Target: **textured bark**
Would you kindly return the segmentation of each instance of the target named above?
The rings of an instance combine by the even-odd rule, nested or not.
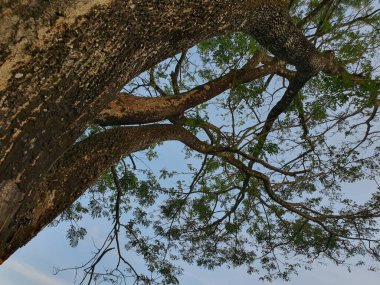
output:
[[[256,67],[257,61],[249,63],[239,70],[234,70],[223,76],[199,86],[187,92],[175,96],[154,98],[140,97],[127,94],[119,94],[117,98],[108,105],[96,118],[95,123],[102,125],[122,125],[151,123],[156,122],[173,117],[179,116],[185,111],[209,100],[229,89],[240,84],[250,82],[254,80],[270,74],[275,73],[288,78],[292,77],[294,74],[283,67],[283,64],[276,62],[260,67]]]
[[[114,97],[126,82],[147,68],[185,48],[189,48],[203,39],[230,31],[241,29],[248,24],[250,10],[255,9],[249,1],[232,1],[228,0],[204,1],[115,1],[25,1],[19,0],[2,2],[0,14],[5,32],[0,35],[1,56],[0,77],[0,171],[1,191],[6,191],[13,184],[12,192],[23,201],[9,207],[8,198],[0,201],[0,209],[8,213],[0,217],[0,244],[7,244],[9,220],[22,225],[23,221],[12,219],[14,212],[32,196],[39,196],[31,190],[44,177],[55,161],[67,151],[87,125]],[[0,255],[0,260],[6,258]]]
[[[88,174],[81,166],[82,174],[70,170],[61,174],[58,170],[63,160],[86,164],[86,154],[78,152],[81,144],[73,147],[74,142],[85,128],[115,98],[122,86],[136,75],[166,58],[194,45],[204,39],[231,31],[245,31],[255,36],[260,43],[278,57],[287,61],[306,73],[313,73],[327,69],[326,57],[315,49],[295,26],[286,12],[287,0],[162,0],[158,1],[135,0],[131,1],[111,0],[44,1],[0,0],[0,15],[2,23],[0,29],[0,212],[0,263],[30,239],[65,207],[75,200],[97,176]],[[90,166],[100,173],[104,165],[96,160]],[[71,194],[69,185],[77,184],[81,189]],[[62,188],[54,186],[61,181],[71,181]],[[128,141],[124,145],[128,151]]]
[[[38,194],[26,197],[17,212],[12,216],[12,220],[5,225],[7,231],[2,231],[0,245],[0,255],[4,261],[18,248],[23,245],[36,235],[43,227],[49,223],[61,212],[75,201],[105,169],[116,163],[120,158],[137,151],[144,149],[152,144],[168,140],[180,139],[182,134],[187,133],[181,127],[170,125],[153,125],[139,127],[117,128],[98,134],[75,145],[60,158],[49,171],[42,182],[30,189]],[[14,185],[7,185],[2,193],[12,193]]]
[[[75,145],[60,158],[49,171],[42,182],[34,186],[37,195],[27,197],[23,202],[20,209],[14,217],[14,221],[2,235],[8,241],[0,243],[0,255],[5,260],[16,250],[32,238],[46,225],[53,221],[56,216],[74,202],[77,198],[81,196],[84,192],[103,171],[113,165],[123,157],[132,153],[146,148],[153,144],[170,140],[174,140],[182,142],[189,147],[202,153],[209,153],[223,150],[211,147],[197,139],[192,133],[179,126],[159,124],[146,126],[115,128],[93,136]]]
[[[65,5],[58,2],[37,2],[35,6],[27,9],[16,1],[12,1],[3,8],[2,14],[12,14],[18,20],[13,29],[16,34],[21,33],[19,42],[10,44],[10,50],[2,65],[1,100],[1,124],[2,132],[0,150],[0,180],[13,179],[24,189],[49,169],[54,161],[74,142],[88,122],[98,114],[127,81],[145,69],[185,48],[190,47],[201,40],[228,31],[241,29],[249,11],[249,4],[239,1],[132,1],[90,1],[68,1]],[[14,56],[22,54],[16,63]],[[25,21],[30,31],[24,32],[26,26]]]

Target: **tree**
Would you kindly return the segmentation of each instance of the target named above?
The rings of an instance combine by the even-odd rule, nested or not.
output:
[[[191,149],[205,155],[203,164],[196,174],[188,192],[177,190],[161,206],[161,221],[170,221],[170,228],[156,222],[154,230],[172,246],[182,246],[183,258],[211,268],[228,261],[235,265],[252,263],[256,253],[252,246],[263,249],[262,266],[270,272],[277,268],[274,258],[268,256],[276,249],[300,254],[311,260],[322,254],[339,263],[344,261],[339,257],[366,253],[379,260],[379,244],[376,234],[375,220],[379,215],[379,193],[362,206],[339,196],[340,182],[376,177],[378,170],[376,140],[378,132],[372,126],[377,114],[379,82],[372,57],[377,56],[379,13],[370,1],[252,1],[206,1],[91,1],[81,0],[63,4],[58,1],[37,1],[26,9],[23,1],[1,1],[2,23],[0,41],[1,139],[0,154],[0,261],[4,261],[67,208],[104,172],[102,183],[116,193],[109,207],[115,218],[115,233],[121,226],[118,220],[122,195],[142,195],[141,204],[152,205],[153,178],[138,183],[133,173],[112,168],[121,158],[165,140],[179,140]],[[224,129],[210,122],[201,107],[184,113],[228,90],[230,94],[222,105],[231,119],[229,128]],[[201,59],[214,70],[204,68],[197,76],[204,82],[192,88],[197,78],[183,79],[179,76],[182,72],[192,73],[185,51],[204,40],[231,32],[235,34],[201,43],[199,47]],[[148,85],[159,96],[152,98],[120,93],[122,86],[150,67],[150,72],[132,92]],[[164,68],[151,69],[159,62],[179,53],[183,53],[166,76]],[[287,81],[280,89],[286,89],[279,100],[270,83],[278,76]],[[339,211],[330,210],[319,192],[341,205]],[[327,137],[335,132],[346,138],[344,143],[334,145]],[[79,138],[90,124],[104,127],[92,127],[91,135]],[[121,187],[140,189],[141,193],[122,193]],[[173,282],[165,264],[155,265]],[[289,264],[281,277],[286,278],[295,265]],[[191,254],[197,246],[205,253],[199,257]],[[134,235],[133,225],[124,225],[129,235]],[[149,223],[141,211],[138,223]],[[365,146],[374,153],[359,153]],[[172,124],[152,124],[167,119]],[[225,182],[219,178],[222,169],[226,176]],[[242,231],[253,237],[250,244]],[[264,91],[273,93],[267,98],[263,96]],[[243,120],[251,111],[249,123]],[[149,124],[145,126],[126,125]]]

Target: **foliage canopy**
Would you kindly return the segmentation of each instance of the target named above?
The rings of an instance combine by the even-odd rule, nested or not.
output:
[[[78,201],[55,221],[72,221],[66,236],[74,247],[87,231],[78,224],[84,215],[109,219],[114,224],[103,246],[85,267],[84,282],[105,280],[117,284],[130,277],[138,284],[176,284],[181,270],[175,263],[180,259],[210,269],[220,266],[246,266],[248,272],[257,274],[263,279],[281,278],[286,280],[301,267],[311,267],[313,261],[326,258],[339,265],[364,264],[357,256],[371,256],[376,263],[367,265],[374,270],[380,260],[380,244],[378,218],[380,214],[380,191],[375,189],[367,202],[356,202],[345,189],[350,183],[376,181],[380,170],[378,112],[379,77],[380,11],[376,0],[306,1],[291,1],[291,14],[309,40],[322,51],[331,52],[348,73],[330,75],[321,73],[313,76],[297,94],[283,104],[282,100],[291,80],[296,76],[295,68],[271,55],[248,34],[235,33],[208,40],[191,49],[161,63],[131,81],[123,90],[126,94],[148,98],[180,96],[198,87],[207,90],[219,86],[224,78],[230,78],[230,82],[220,88],[215,97],[170,119],[171,123],[181,126],[198,137],[200,148],[184,147],[184,169],[171,169],[169,160],[164,168],[151,170],[148,166],[150,161],[158,159],[160,152],[154,145],[144,152],[129,156],[103,174],[82,199]],[[112,249],[117,250],[119,258],[115,265],[104,272],[98,271],[100,259]],[[124,258],[125,250],[135,252],[144,259],[147,272],[140,272]],[[84,135],[83,139],[109,129],[118,127],[93,125]]]

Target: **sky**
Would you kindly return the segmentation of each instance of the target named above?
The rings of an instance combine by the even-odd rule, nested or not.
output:
[[[102,224],[96,223],[90,223],[89,228],[89,234],[92,238],[88,237],[85,242],[80,244],[76,249],[69,246],[65,236],[65,228],[63,225],[56,228],[47,228],[43,231],[27,245],[19,250],[8,260],[0,268],[0,285],[65,285],[74,284],[75,271],[62,272],[57,275],[53,275],[54,266],[59,267],[71,266],[76,265],[85,260],[90,256],[92,248],[91,240],[101,236],[102,229]],[[334,285],[338,284],[353,285],[357,285],[365,282],[365,285],[378,285],[380,278],[380,272],[372,272],[362,268],[354,268],[350,274],[345,268],[338,268],[330,264],[326,266],[315,266],[312,271],[301,270],[298,276],[294,276],[290,283],[279,281],[268,283],[259,282],[255,276],[246,274],[244,269],[221,269],[214,271],[209,271],[200,269],[193,266],[185,266],[185,270],[184,275],[180,277],[180,285],[236,285],[266,284],[281,285],[289,284],[296,285],[321,285]]]
[[[56,227],[47,227],[25,246],[19,250],[0,267],[0,285],[66,285],[75,284],[75,270],[61,272],[57,275],[53,274],[55,267],[64,268],[76,266],[87,261],[91,257],[94,250],[94,244],[98,245],[102,243],[106,234],[111,229],[111,225],[98,220],[94,221],[86,217],[84,223],[88,231],[86,238],[75,248],[70,247],[66,236],[67,224],[61,224]],[[338,267],[328,262],[326,266],[315,264],[312,271],[299,270],[299,276],[293,276],[290,283],[276,280],[272,283],[259,282],[256,275],[248,275],[243,268],[231,269],[223,268],[211,271],[184,264],[184,274],[179,277],[180,285],[209,285],[213,284],[224,285],[250,285],[255,284],[262,285],[266,284],[281,285],[289,284],[296,285],[334,285],[338,284],[357,285],[365,282],[365,285],[379,285],[380,273],[369,271],[364,268],[353,268],[350,274],[345,267]],[[168,170],[182,171],[187,162],[179,158],[184,155],[180,153],[183,145],[173,142],[166,142],[159,150],[160,160],[149,162],[149,167],[159,169],[167,166]],[[344,185],[345,193],[349,193],[350,197],[358,202],[365,201],[376,188],[376,184],[367,181],[356,185]],[[128,260],[133,262],[133,257],[128,256]]]
[[[88,233],[84,241],[79,243],[78,247],[74,248],[70,247],[66,236],[67,224],[61,224],[56,227],[47,227],[30,242],[10,257],[0,268],[0,285],[68,285],[75,284],[75,271],[67,271],[61,272],[57,275],[53,274],[55,267],[65,268],[77,265],[88,260],[94,248],[93,243],[98,244],[102,241],[105,234],[110,228],[99,222],[88,219],[86,222]],[[194,266],[184,265],[184,273],[179,279],[181,285],[250,285],[255,284],[262,285],[266,284],[281,285],[289,284],[294,285],[334,285],[338,284],[351,285],[378,285],[380,280],[380,272],[373,272],[363,268],[353,268],[350,274],[345,267],[337,267],[330,263],[326,265],[314,265],[312,271],[300,270],[298,276],[293,276],[291,282],[277,281],[266,283],[258,281],[256,275],[248,275],[243,268],[231,269],[224,268],[212,271],[201,269]],[[360,185],[345,185],[345,189],[349,192],[352,199],[364,201],[376,186],[372,183],[366,182]],[[180,160],[171,159],[169,163],[172,167],[179,167]],[[172,157],[170,153],[173,149],[173,144],[165,144],[167,148],[167,155]]]
[[[0,285],[64,285],[75,284],[75,271],[64,271],[54,276],[54,267],[62,268],[75,266],[87,261],[91,256],[95,244],[99,245],[103,241],[105,234],[112,228],[107,222],[85,218],[84,222],[88,230],[86,238],[75,248],[70,247],[66,236],[67,224],[61,224],[56,227],[47,227],[41,232],[29,243],[18,251],[0,267]],[[233,269],[222,268],[214,271],[209,271],[184,264],[184,273],[179,279],[181,285],[209,285],[213,284],[224,285],[250,285],[255,284],[262,285],[266,284],[281,285],[289,284],[296,285],[334,285],[338,284],[357,285],[365,282],[365,285],[379,285],[380,273],[369,271],[364,268],[354,268],[350,274],[346,268],[333,265],[329,262],[326,266],[314,264],[312,271],[300,270],[298,276],[293,276],[292,282],[275,281],[271,283],[259,282],[256,275],[248,275],[243,268]],[[346,185],[346,189],[352,197],[358,200],[365,200],[376,185],[366,182],[360,185]],[[170,142],[159,148],[163,157],[172,158],[174,154],[180,156],[180,144]],[[184,167],[180,159],[169,159],[170,169]],[[155,161],[151,167],[163,166],[159,161]]]

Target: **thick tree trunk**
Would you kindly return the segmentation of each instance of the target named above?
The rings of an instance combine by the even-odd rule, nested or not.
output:
[[[234,1],[226,0],[208,1],[204,0],[190,1],[113,1],[107,0],[87,1],[35,1],[31,2],[20,1],[2,1],[1,7],[2,33],[0,33],[1,63],[0,72],[1,112],[0,126],[1,130],[0,161],[0,260],[4,260],[10,254],[3,252],[3,248],[9,248],[9,237],[10,227],[23,227],[26,221],[13,219],[19,207],[36,194],[31,192],[32,186],[40,181],[58,158],[72,145],[86,126],[114,97],[126,82],[147,68],[185,48],[189,48],[203,39],[230,31],[242,29],[251,9],[250,1]]]
[[[2,52],[8,55],[1,61],[1,114],[0,177],[1,181],[11,180],[15,179],[20,188],[24,190],[48,170],[56,159],[75,141],[86,125],[90,121],[101,111],[126,82],[147,68],[185,48],[190,47],[201,40],[228,31],[241,29],[249,11],[248,2],[220,0],[216,1],[114,1],[106,0],[88,1],[83,0],[60,3],[60,1],[36,1],[35,7],[26,7],[20,4],[24,1],[11,1],[7,4],[3,4],[2,17],[7,24],[9,32],[2,37],[1,41],[3,48],[7,43],[10,47]]]
[[[0,264],[16,250],[27,242],[67,206],[81,195],[96,176],[84,172],[78,175],[68,167],[57,170],[62,164],[76,161],[80,164],[87,160],[87,152],[77,151],[79,147],[73,144],[89,122],[93,122],[98,115],[116,96],[122,86],[136,75],[166,58],[194,45],[204,39],[231,31],[245,31],[253,34],[259,41],[276,55],[306,72],[314,73],[325,68],[324,57],[307,41],[290,20],[286,10],[286,0],[163,0],[157,1],[135,0],[108,0],[48,1],[0,0],[0,93]],[[139,148],[131,143],[123,152],[123,145],[119,146],[121,155],[147,145],[143,142]],[[97,165],[96,175],[116,159]],[[76,185],[75,191],[69,191],[72,184]],[[60,181],[71,181],[70,184],[61,184]],[[90,142],[96,145],[106,142]]]

